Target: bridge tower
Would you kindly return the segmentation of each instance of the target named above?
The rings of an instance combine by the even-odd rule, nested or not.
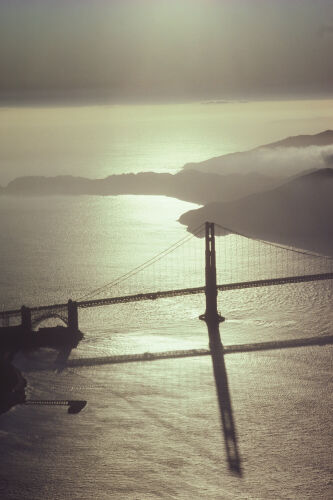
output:
[[[32,330],[32,324],[31,313],[31,309],[23,305],[21,308],[21,325],[24,329],[31,330]]]
[[[205,313],[199,317],[206,322],[208,328],[210,339],[210,343],[216,344],[220,344],[219,323],[225,320],[223,317],[219,315],[217,308],[217,296],[216,263],[215,240],[215,230],[214,223],[206,222],[205,225],[205,278],[206,282],[205,285],[206,307]]]
[[[78,316],[78,309],[77,302],[73,301],[70,298],[68,301],[68,326],[69,330],[76,331],[79,329]]]

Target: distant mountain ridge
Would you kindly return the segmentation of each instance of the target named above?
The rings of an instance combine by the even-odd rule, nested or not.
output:
[[[245,151],[232,153],[212,158],[201,162],[184,164],[183,170],[195,170],[207,173],[215,173],[224,174],[254,171],[264,173],[267,175],[277,176],[286,175],[288,171],[290,175],[299,173],[303,170],[311,167],[312,165],[300,166],[300,168],[293,166],[293,160],[300,163],[303,156],[306,162],[305,152],[306,148],[312,148],[320,150],[327,149],[327,159],[333,152],[333,130],[328,130],[312,135],[301,135],[290,137]],[[322,158],[318,157],[318,161],[322,160],[325,163],[326,157]],[[294,148],[293,155],[290,151]],[[288,169],[283,169],[285,164]]]
[[[49,177],[35,176],[18,178],[9,183],[7,187],[3,189],[3,194],[22,196],[75,195],[120,195],[124,194],[155,195],[163,195],[200,204],[204,204],[212,201],[237,199],[248,194],[260,191],[276,184],[270,178],[260,174],[233,174],[222,176],[215,174],[206,174],[195,171],[182,171],[176,174],[147,172],[135,174],[126,174],[110,176],[104,179],[90,179],[81,177],[65,176]]]
[[[333,144],[333,130],[327,130],[316,134],[310,135],[309,134],[305,135],[292,136],[275,142],[260,146],[254,149],[265,148],[290,147],[300,147],[321,146],[325,146]]]
[[[90,179],[82,177],[64,176],[49,177],[35,176],[20,177],[9,183],[7,187],[0,189],[0,194],[27,195],[118,195],[125,194],[162,195],[174,197],[186,201],[203,204],[215,201],[229,201],[241,198],[247,195],[269,189],[282,183],[287,176],[282,174],[279,168],[275,169],[274,173],[258,166],[257,152],[280,150],[282,145],[285,152],[296,146],[302,150],[310,146],[314,147],[332,145],[332,151],[314,159],[328,165],[332,164],[333,152],[333,131],[328,130],[314,135],[302,135],[288,138],[241,153],[235,153],[208,160],[196,165],[195,169],[188,168],[189,164],[185,166],[183,170],[175,174],[148,172],[133,174],[112,175],[104,179]],[[317,168],[321,165],[306,165],[298,158],[297,168],[291,171],[289,175],[298,175],[305,170]],[[242,158],[242,168],[235,168],[239,163],[239,158]],[[220,167],[221,161],[224,166],[222,172]],[[272,161],[271,157],[264,161]],[[198,165],[204,166],[197,170]],[[216,169],[216,160],[219,164]]]

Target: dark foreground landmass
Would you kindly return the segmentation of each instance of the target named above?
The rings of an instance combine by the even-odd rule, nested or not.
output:
[[[0,351],[0,414],[6,412],[13,406],[25,402],[25,393],[26,381],[17,368],[12,363],[12,361],[14,354],[8,351]]]
[[[41,328],[37,331],[28,330],[20,326],[0,327],[0,414],[5,412],[17,404],[25,403],[26,399],[25,393],[26,381],[18,369],[14,366],[13,361],[18,352],[26,350],[36,350],[44,347],[56,349],[70,348],[75,348],[84,335],[79,331],[70,331],[64,327]]]

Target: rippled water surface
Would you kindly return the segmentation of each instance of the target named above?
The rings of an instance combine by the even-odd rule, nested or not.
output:
[[[0,484],[5,498],[12,499],[70,499],[225,498],[330,498],[330,464],[329,437],[331,394],[330,387],[331,347],[306,347],[256,353],[230,354],[225,358],[244,474],[242,478],[234,477],[227,468],[210,358],[204,357],[94,366],[83,361],[118,354],[208,347],[206,325],[197,318],[205,310],[204,296],[197,295],[80,311],[80,325],[86,337],[69,359],[81,359],[81,365],[56,371],[56,352],[22,353],[16,360],[28,381],[27,396],[36,399],[87,399],[88,407],[77,416],[68,415],[65,408],[17,407],[0,417],[2,457]],[[135,267],[186,236],[185,229],[176,222],[180,214],[193,205],[165,198],[128,196],[104,198],[0,198],[2,219],[1,297],[4,307],[50,303],[79,297]],[[221,327],[222,341],[228,345],[330,334],[332,322],[332,282],[320,282],[219,293],[219,308],[227,320]],[[130,279],[130,287],[171,285],[185,280],[189,285],[204,282],[203,240],[193,238],[176,251],[176,260],[171,254],[138,277]],[[219,274],[229,279],[224,252],[233,243],[217,238]],[[244,248],[239,255],[239,264],[245,268]],[[270,261],[262,250],[261,263]],[[252,264],[260,257],[253,255]],[[235,278],[242,271],[235,269]]]
[[[92,359],[110,359],[113,355],[208,347],[206,324],[197,318],[205,309],[204,294],[81,310],[80,326],[86,338],[71,352],[67,368],[57,361],[58,353],[50,350],[22,353],[14,360],[28,381],[27,396],[33,399],[86,399],[87,407],[78,415],[67,415],[66,408],[19,406],[0,416],[0,498],[5,500],[88,499],[146,500],[155,499],[332,499],[331,478],[331,346],[314,346],[225,355],[225,361],[243,471],[242,477],[235,476],[228,470],[211,362],[208,356],[117,364],[93,364]],[[206,105],[141,108],[68,108],[4,109],[0,110],[1,185],[20,175],[49,175],[68,174],[101,177],[114,173],[148,170],[177,171],[186,162],[201,160],[300,133],[314,133],[329,127],[329,107],[323,103],[311,106],[300,102],[282,103]],[[195,205],[161,197],[125,196],[105,197],[0,198],[0,304],[4,309],[66,301],[80,298],[147,261],[189,235],[176,219]],[[224,292],[218,294],[218,306],[226,321],[220,326],[224,345],[243,344],[332,334],[332,281],[325,281]],[[217,239],[218,280],[223,283],[268,276],[308,271],[314,264],[293,254],[285,258],[278,252],[230,236]],[[204,240],[193,237],[153,265],[97,296],[204,285]]]

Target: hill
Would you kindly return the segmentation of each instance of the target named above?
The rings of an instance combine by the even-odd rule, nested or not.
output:
[[[134,174],[113,175],[103,179],[89,179],[81,177],[66,176],[48,177],[35,176],[18,178],[9,183],[7,187],[3,190],[3,194],[22,196],[76,195],[114,195],[129,194],[152,195],[164,195],[200,204],[221,200],[228,201],[242,197],[248,194],[272,187],[274,183],[272,179],[260,174],[233,174],[222,176],[215,174],[207,174],[195,171],[182,171],[174,175],[166,173],[145,172]]]
[[[302,248],[326,254],[333,255],[333,226],[332,222],[333,206],[333,168],[326,168],[297,177],[276,188],[229,202],[211,203],[201,208],[187,212],[181,216],[180,222],[188,226],[189,231],[203,222],[208,220],[252,237]]]

